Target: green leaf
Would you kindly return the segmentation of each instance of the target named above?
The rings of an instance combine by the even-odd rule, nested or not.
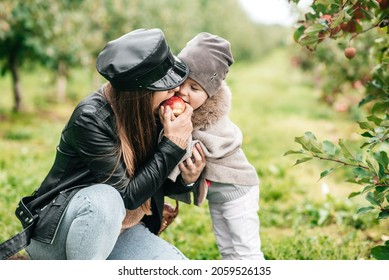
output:
[[[371,192],[369,192],[366,196],[365,198],[373,205],[380,207],[381,207],[380,203],[378,202],[374,196],[375,195]]]
[[[304,136],[309,140],[317,140],[316,136],[315,136],[312,132],[308,131],[304,133]]]
[[[363,30],[363,28],[360,22],[356,21],[355,22],[356,32],[359,33],[361,33]]]
[[[368,10],[364,9],[361,9],[361,11],[364,15],[366,19],[367,18],[369,20],[373,19],[375,17],[373,13],[369,10],[367,9]]]
[[[375,188],[374,196],[377,202],[378,201],[380,204],[380,206],[383,202],[384,204],[384,199],[385,193],[378,190],[380,188],[378,187]]]
[[[345,12],[346,11],[342,10],[332,18],[332,22],[330,26],[332,28],[334,28],[338,26],[344,21],[345,17]]]
[[[290,150],[286,152],[285,151],[284,156],[292,154],[304,154],[304,151],[302,150],[297,150],[299,151],[294,150]]]
[[[378,117],[375,115],[371,115],[367,117],[368,120],[372,122],[376,125],[379,126],[380,124],[383,120],[383,119]]]
[[[384,195],[388,188],[385,186],[378,186],[375,188],[377,192],[382,193]]]
[[[333,172],[335,169],[336,168],[331,168],[326,170],[322,172],[321,171],[320,178],[321,179],[325,177],[329,174]]]
[[[379,165],[377,161],[372,159],[373,160],[367,159],[366,158],[366,162],[369,167],[374,173],[378,175],[379,173]]]
[[[311,132],[306,132],[305,131],[304,136],[306,140],[306,143],[309,150],[315,153],[323,153],[321,146],[317,141],[315,135]]]
[[[299,164],[303,163],[312,159],[312,157],[307,157],[297,160],[295,164],[294,165],[294,166]]]
[[[375,104],[374,104],[372,109],[371,110],[373,113],[386,112],[386,111],[389,106],[389,102],[379,102]],[[389,31],[389,28],[388,29]]]
[[[293,33],[293,37],[296,43],[298,43],[301,36],[304,34],[305,26],[301,25],[303,26],[301,26],[295,30],[294,35]]]
[[[361,147],[361,149],[365,147],[366,146],[371,145],[371,141],[363,143],[363,145],[361,145],[360,149]]]
[[[324,6],[328,7],[333,4],[336,4],[336,1],[334,0],[316,0],[315,4],[320,4]]]
[[[359,107],[361,107],[366,104],[376,99],[375,98],[372,94],[368,94],[368,92],[361,100],[358,104]],[[375,112],[373,111],[372,111],[373,113]]]
[[[389,212],[387,211],[381,211],[378,216],[378,219],[387,219],[389,216]]]
[[[362,185],[360,184],[368,183],[366,182],[362,182],[356,178],[349,178],[345,180],[345,182],[357,184]]]
[[[367,206],[369,207],[363,207],[358,209],[356,213],[357,214],[363,214],[369,212],[374,209],[376,209],[372,206]]]
[[[362,129],[371,130],[369,131],[374,131],[374,128],[370,122],[356,122],[358,123],[360,128]]]
[[[311,141],[310,143],[309,141],[310,147],[310,151],[314,152],[315,153],[323,153],[322,148],[321,150],[320,144],[315,141]]]
[[[308,148],[307,142],[305,138],[306,137],[301,136],[299,137],[295,137],[295,142],[300,144],[304,150],[309,151],[309,146]]]
[[[349,22],[351,20],[352,16],[350,13],[350,11],[348,10],[343,9],[345,13],[345,22]],[[352,9],[352,8],[350,5],[351,9]]]
[[[365,177],[369,176],[370,178],[370,175],[365,169],[360,167],[357,167],[353,169],[353,174],[359,177]]]
[[[355,160],[360,163],[363,163],[364,158],[364,154],[359,150],[357,151],[356,152],[356,153],[354,157]]]
[[[382,121],[380,125],[383,127],[389,127],[389,120],[386,120]]]
[[[376,187],[374,186],[376,185],[369,185],[367,186],[363,189],[362,193],[364,193]]]
[[[375,137],[373,135],[368,132],[365,132],[360,135],[364,137],[370,138]]]
[[[371,249],[371,254],[375,259],[380,260],[389,260],[389,246],[376,246]]]
[[[320,24],[313,24],[307,28],[304,32],[304,34],[309,35],[309,36],[313,35],[317,36],[317,34],[321,31],[325,31],[326,29],[326,27],[324,25]]]
[[[371,0],[370,2],[369,0],[369,5],[377,9],[380,9],[380,7],[379,3],[375,0]]]
[[[387,169],[389,163],[389,159],[386,152],[384,151],[379,151],[381,152],[374,153],[373,156],[381,166],[385,169]]]
[[[323,149],[325,153],[331,156],[334,156],[336,153],[336,146],[330,141],[326,140],[324,141],[323,142]]]
[[[354,192],[350,193],[350,195],[348,197],[349,199],[359,195],[362,193],[360,192]]]
[[[304,46],[309,45],[315,44],[318,43],[319,38],[318,40],[317,34],[316,36],[312,36],[305,35],[301,36],[298,42],[300,44]]]
[[[341,139],[339,139],[339,146],[341,147],[341,151],[343,155],[347,158],[349,158],[353,159],[353,156],[346,146],[345,143],[345,141]]]

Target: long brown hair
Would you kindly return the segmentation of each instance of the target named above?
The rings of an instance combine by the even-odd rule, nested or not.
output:
[[[125,163],[128,175],[132,177],[136,169],[147,161],[154,151],[154,143],[157,131],[155,117],[152,108],[153,92],[149,90],[125,91],[118,91],[113,88],[109,82],[105,87],[105,94],[112,107],[115,114],[116,126],[119,142],[118,150]],[[148,200],[141,205],[146,214],[151,214],[150,205],[150,200]]]

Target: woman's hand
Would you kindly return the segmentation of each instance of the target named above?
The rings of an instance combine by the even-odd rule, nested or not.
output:
[[[183,180],[186,184],[190,184],[196,182],[200,176],[206,164],[206,158],[204,153],[199,143],[196,143],[192,151],[192,157],[189,158],[179,164],[179,168],[181,172],[181,176]]]
[[[164,135],[168,137],[168,138],[172,137],[173,138],[177,137],[178,138],[186,141],[189,137],[193,131],[193,127],[191,119],[193,113],[193,109],[190,105],[186,103],[186,107],[185,111],[181,114],[179,116],[175,117],[170,107],[168,106],[161,106],[159,113],[162,124],[164,128]]]

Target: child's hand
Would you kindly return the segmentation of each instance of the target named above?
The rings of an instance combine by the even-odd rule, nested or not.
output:
[[[179,170],[180,168],[182,178],[186,184],[189,184],[197,181],[201,174],[206,164],[206,158],[204,153],[199,143],[196,143],[192,151],[192,157],[191,157],[187,159],[183,162],[179,164]]]

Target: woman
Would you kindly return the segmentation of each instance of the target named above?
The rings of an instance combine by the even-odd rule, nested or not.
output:
[[[188,74],[188,67],[171,53],[161,29],[138,29],[108,43],[97,58],[97,71],[109,81],[95,92],[79,103],[62,133],[54,165],[27,207],[39,216],[33,232],[31,243],[26,249],[32,259],[185,259],[184,255],[177,249],[156,235],[160,228],[165,195],[185,193],[194,189],[199,183],[199,176],[205,165],[205,157],[200,149],[193,152],[193,157],[180,164],[181,178],[174,182],[167,180],[167,176],[183,157],[192,128],[191,117],[193,110],[188,104],[182,115],[175,118],[170,108],[161,107],[160,103],[174,95]],[[165,133],[162,141],[158,143],[157,136],[163,127]]]

